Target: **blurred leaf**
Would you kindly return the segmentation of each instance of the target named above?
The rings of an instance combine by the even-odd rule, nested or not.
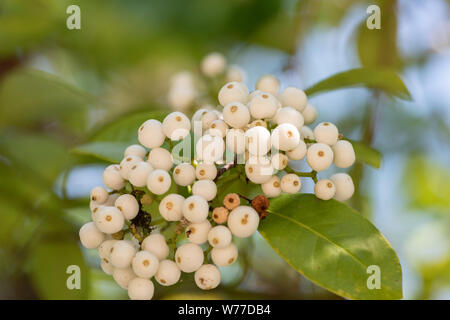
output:
[[[93,101],[93,97],[87,93],[81,90],[53,75],[42,71],[31,69],[22,69],[13,73],[0,83],[0,125],[28,125],[34,122],[49,122],[61,119],[67,123],[73,124],[76,120],[79,125],[85,122],[83,115],[84,108]]]
[[[30,273],[33,285],[41,298],[46,299],[54,299],[58,300],[67,299],[86,299],[88,291],[88,284],[89,270],[85,264],[80,248],[75,242],[71,243],[59,240],[58,242],[48,242],[40,243],[34,247],[30,257]],[[66,281],[70,275],[66,273],[67,267],[71,265],[75,265],[80,267],[80,275],[81,289],[69,290],[66,285]]]
[[[308,96],[323,92],[340,89],[354,87],[365,87],[382,91],[389,95],[392,95],[402,99],[411,100],[411,96],[403,81],[395,72],[378,68],[359,68],[335,74],[317,83],[305,90],[305,91]]]
[[[120,163],[124,156],[124,151],[129,145],[129,143],[117,142],[91,142],[77,147],[71,150],[74,153],[80,155],[85,155],[92,156],[99,159],[103,161],[114,163]]]
[[[450,211],[450,170],[447,168],[434,162],[433,160],[424,158],[420,156],[415,156],[410,158],[404,171],[404,177],[406,192],[409,196],[410,205],[416,208],[424,209],[428,212],[440,213],[448,215]]]
[[[382,157],[382,156],[381,152],[363,143],[363,142],[346,139],[347,140],[352,144],[355,151],[356,159],[363,162],[376,168],[379,168],[381,163]]]
[[[92,221],[92,216],[88,205],[85,205],[87,206],[70,208],[64,210],[65,218],[71,223],[79,227],[88,222]]]
[[[395,252],[380,232],[366,219],[353,209],[342,203],[334,200],[325,201],[317,199],[313,194],[296,194],[294,195],[284,195],[271,200],[270,212],[268,217],[262,221],[259,231],[274,249],[296,270],[314,282],[341,296],[352,299],[400,299],[402,295],[402,280],[401,267]],[[367,286],[368,275],[367,268],[372,265],[378,265],[381,270],[381,290],[370,290]]]

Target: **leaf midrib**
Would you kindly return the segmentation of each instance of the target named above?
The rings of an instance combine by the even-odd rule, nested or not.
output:
[[[339,245],[333,241],[316,230],[302,223],[301,222],[290,217],[270,210],[269,213],[274,214],[294,223],[307,230],[311,232],[321,238],[327,241],[350,256],[353,259],[363,266],[366,270],[368,266],[359,259],[353,254],[349,251],[343,247]]]

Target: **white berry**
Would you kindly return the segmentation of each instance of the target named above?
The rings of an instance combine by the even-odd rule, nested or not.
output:
[[[279,125],[285,123],[289,123],[293,125],[298,129],[302,127],[304,123],[304,119],[301,113],[293,108],[288,106],[289,107],[284,107],[279,109],[277,112],[274,121]]]
[[[281,153],[275,153],[271,158],[271,162],[274,169],[279,170],[283,170],[288,164],[288,158],[285,154]]]
[[[272,94],[265,92],[260,93],[253,96],[249,103],[249,107],[250,111],[252,117],[256,119],[269,119],[274,117],[277,111],[278,105],[278,101]]]
[[[97,213],[95,222],[98,229],[102,232],[108,234],[112,234],[121,231],[124,225],[124,217],[122,213],[115,207],[105,207]]]
[[[258,156],[266,155],[270,149],[271,138],[269,130],[265,128],[260,126],[256,126],[246,131],[245,134],[247,144],[247,148],[250,154]]]
[[[304,125],[300,130],[301,139],[307,139],[314,140],[314,134],[312,130],[312,129],[307,126]]]
[[[110,260],[113,265],[117,268],[128,268],[131,264],[132,260],[136,253],[136,249],[134,245],[131,241],[127,240],[118,240],[114,245],[110,254]]]
[[[211,258],[214,264],[221,267],[225,267],[230,265],[234,263],[237,259],[238,255],[238,250],[236,246],[232,243],[229,244],[229,245],[223,248],[213,248],[211,251]]]
[[[171,185],[171,180],[170,176],[167,171],[166,171],[158,169],[153,171],[149,174],[147,181],[147,186],[150,191],[154,194],[159,195],[166,193],[169,189]]]
[[[182,209],[183,214],[186,219],[192,223],[198,223],[202,222],[207,218],[209,211],[209,205],[207,201],[201,196],[194,195],[189,197],[183,202]]]
[[[226,65],[226,61],[225,57],[221,54],[216,52],[213,52],[204,57],[201,63],[201,69],[202,73],[209,77],[213,77],[221,74],[225,71]]]
[[[98,248],[99,257],[109,259],[111,251],[114,245],[118,240],[110,239],[111,240],[106,240],[102,243],[100,245]]]
[[[247,106],[240,102],[234,101],[226,104],[223,110],[223,119],[230,127],[238,129],[245,127],[249,123],[250,119],[250,112]]]
[[[119,190],[125,187],[126,183],[126,182],[122,177],[120,173],[120,169],[119,165],[110,165],[104,170],[103,175],[103,181],[106,186],[114,190]]]
[[[228,126],[224,120],[218,119],[216,120],[214,120],[210,125],[209,133],[212,135],[222,137],[220,138],[224,138],[225,137],[227,132]]]
[[[113,275],[113,277],[117,284],[124,289],[128,289],[129,284],[131,280],[132,280],[137,277],[136,276],[130,267],[126,268],[114,268]]]
[[[255,88],[256,86],[256,89],[263,92],[267,92],[271,94],[276,95],[278,92],[280,87],[280,83],[278,79],[275,76],[271,75],[265,75],[261,77],[260,77],[257,82]]]
[[[300,112],[304,110],[307,104],[307,97],[304,91],[301,90],[297,88],[292,87],[288,87],[280,94],[279,98],[282,105],[283,106],[289,106],[294,108]]]
[[[191,128],[191,124],[187,116],[180,112],[176,111],[177,112],[173,112],[166,116],[162,123],[162,129],[165,136],[174,141],[177,141],[182,139],[188,135]]]
[[[315,143],[310,145],[307,151],[307,155],[306,156],[308,164],[312,169],[318,172],[326,170],[332,163],[333,159],[333,152],[331,148],[327,144],[319,143]]]
[[[354,164],[356,156],[355,157],[355,152],[353,146],[349,141],[344,140],[340,140],[336,142],[336,143],[332,148],[334,156],[334,160],[333,161],[336,166],[342,168],[346,168],[351,166]]]
[[[143,187],[147,184],[148,175],[153,171],[153,167],[147,162],[142,161],[138,163],[131,167],[129,174],[129,182],[134,186],[139,187]]]
[[[244,131],[241,129],[229,129],[226,135],[226,144],[227,148],[231,150],[233,153],[237,154],[241,154],[245,152],[246,146],[246,140]]]
[[[185,198],[178,194],[169,194],[162,199],[159,205],[159,211],[161,215],[165,220],[170,221],[178,221],[183,217],[182,208]]]
[[[196,176],[198,180],[213,180],[216,178],[217,174],[217,169],[215,165],[210,163],[201,163],[199,164],[198,164],[195,170]]]
[[[173,173],[173,177],[176,184],[180,186],[187,186],[193,183],[195,179],[196,175],[196,173],[195,169],[191,164],[187,163],[181,163],[174,168]]]
[[[165,137],[162,128],[162,123],[157,120],[152,119],[148,120],[142,124],[138,131],[138,139],[140,143],[144,146],[148,148],[155,148],[160,147],[164,143]]]
[[[324,200],[328,200],[334,197],[334,196],[336,192],[336,188],[334,184],[331,180],[327,179],[321,179],[316,183],[314,188],[314,192],[317,198]]]
[[[159,265],[159,261],[157,257],[153,254],[147,251],[138,251],[132,261],[132,268],[135,274],[139,277],[148,279],[154,276],[158,269]]]
[[[352,179],[348,174],[344,173],[337,173],[339,174],[334,174],[330,179],[334,184],[336,188],[336,192],[333,198],[339,201],[343,201],[347,200],[351,198],[354,192],[354,184]]]
[[[99,231],[94,222],[88,222],[82,226],[79,232],[79,234],[80,240],[83,246],[89,249],[96,248],[104,241],[105,237],[104,233],[100,231]]]
[[[204,254],[202,249],[199,245],[192,243],[186,243],[177,248],[175,255],[175,261],[180,270],[184,272],[189,273],[193,272],[199,269],[203,263],[204,259]]]
[[[204,222],[189,224],[189,225],[186,229],[186,235],[189,241],[196,244],[201,244],[205,243],[208,239],[208,234],[211,228],[211,223],[207,219],[203,221]]]
[[[125,150],[124,154],[124,158],[125,158],[132,155],[135,156],[140,157],[138,158],[144,159],[147,153],[147,150],[143,147],[142,146],[137,144],[135,144],[128,146]]]
[[[209,230],[208,237],[209,244],[213,247],[219,248],[223,248],[227,246],[231,243],[232,239],[232,234],[230,230],[230,229],[225,226],[221,225],[218,225]]]
[[[232,102],[239,102],[246,103],[248,98],[248,89],[244,83],[238,82],[229,82],[222,87],[219,92],[218,97],[219,102],[222,106],[226,106],[228,104]]]
[[[150,151],[150,152],[147,160],[154,169],[161,169],[167,171],[169,171],[173,166],[173,158],[170,152],[167,150],[163,148],[155,148]]]
[[[139,204],[134,196],[130,194],[124,194],[120,196],[119,196],[115,202],[115,207],[120,210],[120,211],[126,219],[130,220],[134,219],[137,215],[139,211]]]
[[[263,156],[260,157],[250,156],[245,165],[245,170],[247,178],[252,182],[257,184],[261,184],[266,182],[270,179],[273,174],[274,169],[271,162],[267,157]]]
[[[292,194],[296,193],[300,190],[301,186],[301,181],[299,177],[295,174],[287,174],[282,177],[280,188],[281,186],[281,191],[287,193]]]
[[[137,156],[131,155],[132,156],[128,156],[121,161],[120,166],[120,173],[123,179],[129,180],[129,174],[133,166],[142,161],[142,159],[141,158]]]
[[[217,161],[222,160],[225,149],[225,144],[222,138],[206,134],[200,138],[197,142],[196,147],[196,151],[198,159],[204,161],[208,163],[213,163]]]
[[[279,150],[286,151],[292,150],[299,144],[300,140],[300,134],[297,128],[293,125],[289,123],[284,123],[279,125],[272,131],[271,142],[273,147]]]
[[[221,279],[221,275],[219,269],[215,266],[211,264],[206,264],[202,266],[195,272],[195,276],[194,276],[196,284],[200,289],[206,290],[210,290],[216,288],[220,283]]]
[[[304,123],[306,124],[310,124],[314,122],[317,118],[318,113],[316,108],[313,106],[309,104],[308,103],[306,107],[302,112],[302,114],[304,119]]]
[[[324,122],[317,125],[314,130],[314,135],[315,139],[318,143],[322,143],[327,144],[332,147],[337,141],[339,133],[337,127],[333,124],[329,122]]]
[[[145,279],[136,277],[129,282],[128,287],[128,294],[131,300],[151,300],[153,296],[154,292],[154,286],[152,281],[148,279]]]
[[[276,176],[272,176],[268,181],[262,184],[261,183],[262,190],[265,196],[271,198],[279,196],[281,193],[281,180],[280,178]]]
[[[203,113],[201,117],[202,127],[203,130],[210,128],[211,124],[215,121],[219,119],[219,118],[215,110],[209,110],[204,113]]]
[[[244,80],[245,76],[245,72],[238,66],[234,65],[230,65],[227,71],[226,76],[226,81],[230,82],[234,81],[238,82],[242,82]]]
[[[159,262],[159,267],[157,272],[154,276],[158,283],[164,286],[169,286],[173,285],[178,282],[179,279],[181,275],[181,272],[177,265],[174,261],[170,260],[163,260]]]
[[[257,212],[252,207],[248,206],[238,206],[230,212],[227,223],[228,227],[233,235],[239,238],[244,238],[248,237],[254,233],[257,229],[259,224],[259,216]]]
[[[213,200],[216,196],[217,192],[217,187],[215,182],[211,180],[205,180],[200,180],[195,182],[192,187],[192,193],[199,196],[203,197],[205,200],[209,201]]]
[[[300,140],[298,145],[294,148],[286,152],[286,156],[287,155],[289,159],[294,160],[300,160],[304,158],[307,152],[307,147],[304,141],[302,140]]]
[[[107,190],[105,188],[101,187],[96,187],[92,189],[90,193],[90,200],[98,204],[102,204],[106,202],[108,198],[109,195]]]
[[[113,275],[114,269],[115,269],[107,258],[102,258],[100,265],[103,272],[108,275]]]
[[[170,249],[166,242],[165,238],[163,235],[156,233],[152,233],[144,239],[141,245],[142,250],[148,251],[149,252],[155,255],[159,260],[163,260],[166,259],[169,254]]]

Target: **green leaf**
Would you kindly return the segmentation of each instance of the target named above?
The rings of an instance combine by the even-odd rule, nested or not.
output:
[[[334,200],[325,201],[317,199],[313,194],[296,194],[281,196],[272,200],[268,217],[262,221],[259,230],[262,235],[275,250],[279,254],[295,269],[314,282],[330,291],[346,298],[355,299],[400,299],[402,295],[402,281],[401,266],[394,250],[380,232],[365,218],[356,211],[345,204]],[[381,273],[381,288],[370,290],[367,286],[368,277],[367,268],[372,265],[379,266]]]
[[[85,155],[92,156],[100,160],[113,163],[119,163],[123,158],[124,152],[129,143],[117,142],[89,142],[91,143],[84,144],[72,149],[72,153],[80,155]]]
[[[352,144],[355,151],[356,159],[363,162],[376,168],[379,168],[381,163],[382,157],[382,156],[381,152],[361,142],[348,139],[345,140],[348,140]]]
[[[305,90],[306,94],[309,96],[322,92],[352,87],[365,87],[382,91],[389,95],[392,95],[405,100],[411,100],[411,96],[402,79],[394,71],[378,68],[358,68],[335,74],[317,83]]]
[[[30,260],[30,268],[32,282],[40,297],[44,299],[86,299],[88,292],[88,284],[89,270],[85,263],[80,248],[74,243],[59,241],[57,242],[49,242],[39,243],[31,253]],[[66,283],[68,278],[71,274],[66,273],[67,267],[71,265],[75,265],[80,267],[80,277],[81,289],[68,290]]]

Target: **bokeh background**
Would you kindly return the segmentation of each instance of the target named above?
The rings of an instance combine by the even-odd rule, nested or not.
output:
[[[89,218],[88,195],[91,188],[101,183],[101,172],[107,163],[76,147],[92,139],[126,141],[151,110],[168,109],[166,96],[171,75],[182,70],[196,72],[201,58],[210,51],[221,51],[230,62],[246,70],[246,82],[251,89],[259,76],[270,73],[280,77],[283,87],[290,85],[305,88],[335,73],[362,66],[393,69],[402,76],[412,96],[412,101],[393,99],[364,88],[354,88],[330,92],[310,99],[319,111],[319,121],[335,121],[344,135],[370,144],[384,155],[379,170],[358,163],[351,171],[358,188],[351,205],[373,221],[394,247],[402,263],[404,299],[450,299],[450,0],[391,0],[381,1],[331,0],[241,0],[219,1],[197,0],[186,1],[90,0],[1,0],[0,5],[0,299],[120,299],[128,295],[100,270],[95,253],[80,247],[77,229]],[[242,245],[239,262],[224,272],[222,286],[212,292],[200,292],[188,277],[179,285],[156,293],[156,298],[340,299],[297,274],[257,235]],[[66,287],[66,266],[75,263],[82,268],[82,289],[69,291]],[[366,9],[371,3],[381,6],[381,30],[369,30],[365,27]],[[81,7],[81,30],[68,30],[66,9],[71,3]]]

